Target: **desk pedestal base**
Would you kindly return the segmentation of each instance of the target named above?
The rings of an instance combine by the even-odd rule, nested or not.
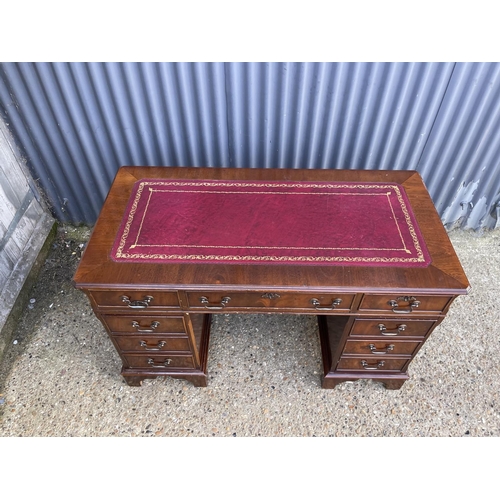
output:
[[[354,381],[362,379],[371,379],[378,382],[382,382],[386,388],[396,390],[401,388],[404,383],[409,377],[405,371],[401,370],[388,371],[375,369],[370,363],[369,369],[351,370],[342,369],[338,371],[339,361],[343,360],[353,355],[348,354],[344,355],[344,347],[349,331],[349,316],[318,316],[318,322],[324,372],[322,383],[323,389],[333,389],[337,384],[348,381]],[[352,360],[360,362],[359,356],[349,358]],[[361,357],[369,359],[366,355]],[[407,365],[406,361],[403,366]]]
[[[399,374],[395,375],[387,374],[372,374],[341,372],[329,372],[323,377],[322,388],[327,389],[333,389],[338,384],[343,382],[360,380],[363,379],[371,379],[376,382],[382,382],[386,389],[397,390],[401,388],[404,383],[410,377],[406,374]]]
[[[145,379],[156,379],[157,377],[166,376],[180,379],[184,379],[192,383],[196,387],[207,387],[207,374],[202,372],[194,373],[154,373],[146,374],[142,371],[139,373],[136,371],[128,369],[123,369],[121,373],[128,385],[131,386],[139,387]]]
[[[208,376],[207,375],[207,365],[209,341],[211,325],[211,314],[204,314],[200,329],[195,334],[199,340],[195,342],[197,347],[199,360],[200,360],[199,367],[192,369],[159,368],[159,369],[132,368],[122,367],[121,374],[129,386],[141,386],[144,379],[154,379],[158,377],[166,376],[179,379],[184,379],[190,382],[196,387],[207,387]]]

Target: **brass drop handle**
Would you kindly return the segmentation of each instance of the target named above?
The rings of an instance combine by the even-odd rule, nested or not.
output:
[[[153,321],[150,325],[150,329],[142,329],[140,328],[140,324],[136,321],[132,321],[132,326],[140,333],[154,333],[155,329],[161,324],[157,321]]]
[[[153,296],[144,296],[143,300],[141,300],[131,301],[129,296],[122,296],[121,298],[122,302],[124,302],[129,308],[136,309],[144,309],[148,307],[150,303],[153,299]]]
[[[200,297],[200,302],[204,305],[206,309],[215,310],[219,310],[224,309],[231,299],[230,297],[226,296],[221,299],[220,305],[210,305],[209,299],[205,296],[201,296],[203,297]]]
[[[386,345],[386,350],[384,351],[379,351],[375,350],[377,349],[375,345],[373,344],[369,344],[368,347],[370,350],[372,354],[387,354],[394,350],[394,344],[392,344]]]
[[[396,330],[387,330],[386,326],[383,324],[378,324],[378,327],[382,335],[387,336],[396,336],[400,333],[406,330],[407,326],[407,325],[403,324],[399,325]]]
[[[406,296],[402,296],[394,300],[390,300],[388,303],[394,313],[403,314],[407,314],[413,312],[413,308],[419,308],[420,302],[414,297]],[[409,309],[399,309],[399,301],[404,301],[409,303]]]
[[[320,306],[320,302],[318,299],[314,298],[310,300],[315,309],[321,311],[326,311],[333,310],[342,303],[342,299],[338,298],[333,300],[331,306],[326,307],[322,307]]]
[[[363,360],[361,362],[362,367],[366,370],[377,370],[383,367],[385,363],[383,362],[385,361],[380,361],[374,366],[375,365],[370,365],[367,361]]]
[[[158,341],[157,346],[158,347],[149,347],[146,341],[142,340],[138,343],[140,343],[140,346],[144,348],[144,350],[151,351],[160,351],[166,345],[166,341]]]
[[[161,368],[170,365],[170,364],[172,361],[172,359],[167,359],[163,362],[158,364],[159,363],[155,363],[154,359],[150,358],[149,358],[147,362],[151,367],[156,367]]]

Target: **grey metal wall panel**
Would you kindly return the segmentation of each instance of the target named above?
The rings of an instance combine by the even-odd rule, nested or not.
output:
[[[419,163],[418,168],[426,182],[437,209],[442,215],[442,220],[447,226],[460,225],[465,228],[494,227],[497,223],[498,202],[500,198],[500,64],[484,63],[458,63],[454,71],[427,145]]]
[[[158,165],[228,165],[224,64],[56,63],[11,63],[2,65],[0,76],[0,101],[6,118],[27,156],[32,170],[48,197],[57,218],[63,221],[91,223],[95,220],[118,167],[125,164]]]
[[[499,172],[499,64],[411,63],[4,63],[0,69],[0,107],[29,162],[31,170],[43,188],[59,221],[94,223],[117,168],[126,164],[148,165],[215,166],[283,168],[415,169],[421,172],[445,224],[476,228],[496,225],[496,204],[500,198]]]
[[[306,63],[262,64],[234,63],[227,66],[228,116],[231,164],[240,167],[385,169],[415,169],[442,100],[453,69],[453,64],[397,63]]]

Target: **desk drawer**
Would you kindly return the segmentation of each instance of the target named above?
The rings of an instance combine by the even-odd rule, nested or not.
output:
[[[395,371],[400,372],[409,361],[409,359],[394,359],[372,358],[368,356],[364,358],[346,358],[342,357],[339,361],[336,371],[352,371],[373,372],[382,371],[386,372]]]
[[[295,309],[326,312],[336,310],[334,311],[350,311],[355,295],[353,294],[334,294],[312,293],[304,294],[300,293],[272,292],[200,292],[187,292],[189,308],[197,310],[221,310],[244,309]]]
[[[350,337],[363,336],[370,336],[388,339],[395,337],[419,337],[424,338],[430,331],[436,325],[437,321],[429,320],[407,320],[402,318],[397,321],[393,319],[379,318],[381,319],[357,319],[355,320],[350,333]]]
[[[114,340],[122,352],[132,352],[151,353],[167,351],[183,351],[190,352],[191,348],[190,347],[188,336],[183,337],[163,336],[148,336],[144,335],[140,336],[124,335],[113,335]]]
[[[111,332],[120,333],[147,334],[158,334],[165,333],[184,334],[187,332],[183,316],[145,316],[139,315],[135,316],[101,315],[102,320],[107,326]]]
[[[385,340],[347,340],[343,353],[346,354],[350,354],[363,355],[373,357],[389,355],[393,355],[412,356],[413,354],[422,343],[417,341],[391,340],[383,339]]]
[[[155,290],[137,291],[130,290],[106,291],[94,290],[89,292],[95,302],[99,308],[124,308],[130,310],[139,311],[155,309],[179,308],[179,301],[177,292],[153,291]]]
[[[168,371],[169,369],[182,368],[195,368],[195,364],[192,356],[188,356],[159,354],[141,355],[127,354],[123,356],[128,364],[128,368],[144,368],[161,371]]]
[[[367,311],[393,313],[403,316],[412,313],[428,313],[439,314],[445,310],[453,297],[449,296],[408,295],[394,294],[390,295],[364,295],[359,308],[360,312]]]

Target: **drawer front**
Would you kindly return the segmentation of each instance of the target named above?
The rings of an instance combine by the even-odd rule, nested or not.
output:
[[[101,315],[102,320],[107,326],[111,332],[123,333],[146,334],[171,333],[186,333],[186,327],[183,316],[129,316]]]
[[[449,296],[404,295],[396,294],[391,295],[364,295],[359,308],[360,311],[374,311],[388,313],[386,312],[402,315],[413,313],[441,313],[447,306],[453,297]]]
[[[350,311],[355,295],[353,294],[316,294],[312,293],[306,294],[299,293],[271,292],[201,292],[188,292],[187,295],[190,309],[209,310],[224,310],[253,308],[258,309],[264,308],[271,309],[295,309],[326,312],[335,310],[336,311]]]
[[[376,357],[382,355],[402,355],[411,356],[421,344],[421,342],[415,341],[405,341],[397,340],[393,341],[389,340],[375,340],[371,341],[361,340],[348,340],[344,348],[344,354],[358,354],[372,357]]]
[[[157,308],[179,308],[179,301],[177,292],[141,291],[124,290],[120,291],[104,291],[94,290],[89,292],[96,303],[98,307],[116,307],[125,308],[136,311],[149,310]]]
[[[396,371],[400,372],[409,360],[407,359],[393,359],[373,358],[368,356],[364,358],[340,358],[336,371],[351,371],[372,372],[381,371],[385,372],[390,371]]]
[[[113,338],[122,352],[131,352],[151,353],[167,351],[190,351],[190,346],[188,337],[151,336],[138,336],[114,335]]]
[[[356,319],[350,332],[350,336],[370,336],[383,338],[404,337],[410,336],[424,338],[430,330],[434,327],[437,321],[427,320],[406,320],[402,319],[397,321],[393,319],[380,318],[382,319]]]
[[[195,368],[194,360],[192,356],[168,355],[151,353],[151,355],[140,355],[126,354],[124,357],[128,364],[128,368],[147,368],[152,370],[165,371],[177,368]]]

